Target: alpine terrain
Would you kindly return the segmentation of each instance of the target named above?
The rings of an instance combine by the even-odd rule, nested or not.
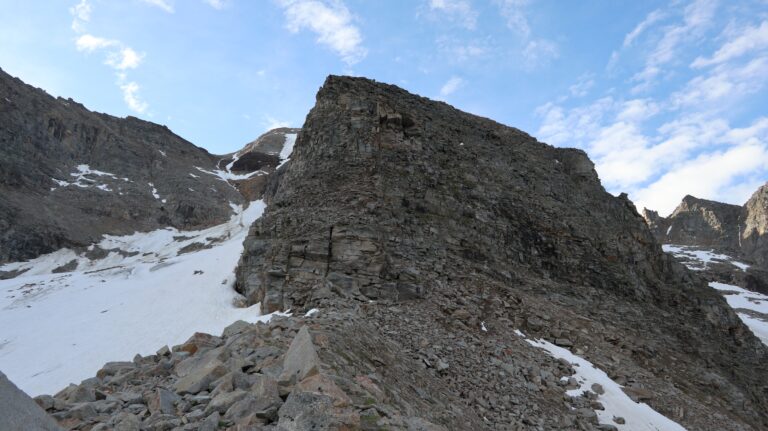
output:
[[[768,184],[741,207],[687,197],[669,218],[645,209],[641,216],[625,193],[615,197],[604,190],[592,162],[582,150],[552,147],[521,131],[371,79],[329,75],[301,129],[273,129],[231,155],[213,155],[154,123],[91,112],[75,101],[55,98],[0,71],[0,372],[0,429],[132,430],[768,430]]]

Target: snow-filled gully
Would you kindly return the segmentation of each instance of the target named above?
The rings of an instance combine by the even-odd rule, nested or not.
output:
[[[22,389],[32,396],[44,393],[54,393],[70,384],[91,377],[108,361],[131,360],[135,354],[149,355],[164,345],[180,344],[196,331],[218,334],[228,325],[239,319],[251,322],[268,320],[271,316],[261,316],[257,305],[242,309],[235,306],[239,296],[234,290],[234,273],[249,226],[261,215],[266,205],[257,200],[244,209],[233,205],[236,214],[226,223],[199,231],[180,231],[170,228],[124,236],[106,236],[97,246],[110,251],[101,258],[90,259],[71,250],[65,249],[27,261],[0,266],[0,271],[26,271],[15,278],[0,281],[0,369]],[[52,271],[73,261],[77,262],[77,268],[72,272],[56,273]]]

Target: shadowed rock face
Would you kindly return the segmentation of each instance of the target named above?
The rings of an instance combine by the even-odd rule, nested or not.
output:
[[[750,258],[757,264],[768,269],[768,182],[757,190],[751,197],[744,206],[741,222],[741,241],[742,253]]]
[[[0,262],[23,260],[64,247],[82,246],[97,241],[102,234],[126,234],[169,226],[185,229],[208,226],[225,221],[232,213],[229,203],[243,203],[243,198],[231,186],[216,176],[202,172],[197,167],[213,172],[219,158],[177,136],[165,127],[130,117],[123,119],[89,111],[74,101],[51,97],[43,91],[27,85],[0,70]]]
[[[237,273],[237,288],[253,303],[261,302],[264,312],[280,309],[303,309],[342,300],[386,302],[424,298],[438,310],[426,311],[426,320],[440,326],[447,316],[497,316],[500,330],[510,332],[539,318],[518,319],[527,313],[540,313],[548,320],[555,316],[561,329],[545,329],[554,339],[566,332],[592,352],[614,352],[618,363],[639,367],[644,383],[680,402],[677,408],[665,403],[662,412],[679,417],[693,429],[727,426],[726,416],[747,428],[765,426],[767,399],[758,382],[768,381],[768,351],[746,328],[718,294],[664,254],[627,196],[614,197],[604,191],[589,159],[579,150],[550,147],[520,131],[417,96],[398,88],[364,79],[330,76],[320,90],[298,138],[290,162],[269,179],[266,195],[269,205],[263,217],[252,226]],[[627,350],[620,347],[628,339],[639,346]],[[471,313],[455,309],[477,302]],[[707,386],[706,379],[719,381],[717,390]],[[541,331],[540,323],[529,324],[531,331]],[[705,378],[700,370],[709,369],[713,373]]]
[[[421,297],[427,289],[438,289],[447,276],[481,268],[508,279],[511,266],[525,268],[546,277],[554,277],[643,297],[651,297],[658,275],[665,276],[668,264],[640,217],[626,198],[616,198],[603,191],[590,160],[579,150],[550,147],[515,129],[458,111],[445,104],[417,97],[397,88],[356,79],[331,77],[324,85],[298,139],[290,166],[274,183],[267,214],[253,227],[239,273],[239,287],[253,303],[261,301],[266,311],[307,304],[313,297],[335,291],[354,297],[373,299],[396,299]]]

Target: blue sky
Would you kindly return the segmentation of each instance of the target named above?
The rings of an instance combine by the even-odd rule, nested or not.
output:
[[[603,184],[611,193],[628,192],[639,208],[646,206],[668,214],[685,194],[741,204],[768,176],[768,0],[680,0],[676,1],[432,0],[76,0],[0,1],[6,19],[0,31],[0,68],[56,96],[71,97],[93,110],[120,116],[132,115],[166,125],[185,138],[217,154],[234,151],[269,128],[280,125],[300,126],[327,74],[359,75],[390,83],[524,130],[549,144],[583,148],[595,162]]]

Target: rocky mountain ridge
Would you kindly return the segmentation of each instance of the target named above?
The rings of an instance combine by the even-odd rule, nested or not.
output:
[[[658,393],[673,391],[684,413],[674,417],[693,429],[758,429],[767,423],[761,412],[767,400],[759,382],[768,381],[764,348],[714,290],[665,255],[626,196],[614,197],[603,191],[591,162],[582,151],[550,147],[518,130],[456,110],[445,104],[418,97],[398,88],[362,78],[328,77],[297,139],[291,162],[268,181],[266,213],[253,225],[238,271],[238,289],[253,303],[261,302],[263,311],[319,307],[339,297],[359,303],[422,300],[435,306],[426,314],[432,325],[465,315],[470,328],[495,327],[488,337],[526,327],[537,335],[590,354],[611,352],[622,367],[632,362],[646,377],[640,385]],[[724,422],[704,424],[695,418],[713,417],[712,408],[732,418]],[[645,347],[626,351],[608,340],[632,340]],[[489,428],[510,426],[514,421],[494,415]],[[661,411],[669,413],[670,399],[649,401]],[[481,388],[470,403],[494,396]],[[718,380],[717,390],[704,380]],[[713,373],[702,380],[701,368]],[[653,330],[639,334],[638,327]]]
[[[84,106],[70,99],[53,98],[42,90],[30,86],[0,70],[0,221],[0,263],[29,259],[65,247],[84,247],[97,242],[105,234],[120,235],[166,227],[197,229],[223,223],[234,213],[231,206],[257,199],[261,192],[258,184],[280,163],[279,156],[287,130],[271,131],[270,151],[277,149],[277,155],[248,148],[239,151],[240,158],[232,167],[221,161],[227,158],[214,155],[184,140],[165,127],[132,117],[120,118],[88,111]],[[245,162],[263,159],[259,164]]]
[[[643,209],[643,216],[657,240],[661,243],[703,247],[730,254],[763,268],[768,269],[768,205],[768,182],[755,191],[748,201],[741,206],[701,199],[688,195],[684,197],[680,205],[667,217],[661,217],[654,210]]]
[[[272,133],[231,155],[210,159],[203,171],[216,172],[230,194],[263,196],[267,204],[264,214],[251,226],[236,273],[236,287],[249,305],[259,303],[264,313],[290,310],[293,316],[275,317],[268,323],[235,322],[220,334],[194,334],[187,342],[127,361],[108,363],[93,377],[35,401],[66,429],[79,430],[382,430],[564,430],[756,430],[768,428],[768,350],[706,281],[665,254],[626,194],[615,198],[603,189],[590,159],[580,150],[550,147],[523,132],[385,84],[362,78],[329,76],[302,128],[276,131],[293,150],[289,162],[276,158]],[[86,180],[131,178],[121,170],[93,163]],[[239,168],[268,174],[241,178]],[[228,207],[227,194],[210,193]]]

